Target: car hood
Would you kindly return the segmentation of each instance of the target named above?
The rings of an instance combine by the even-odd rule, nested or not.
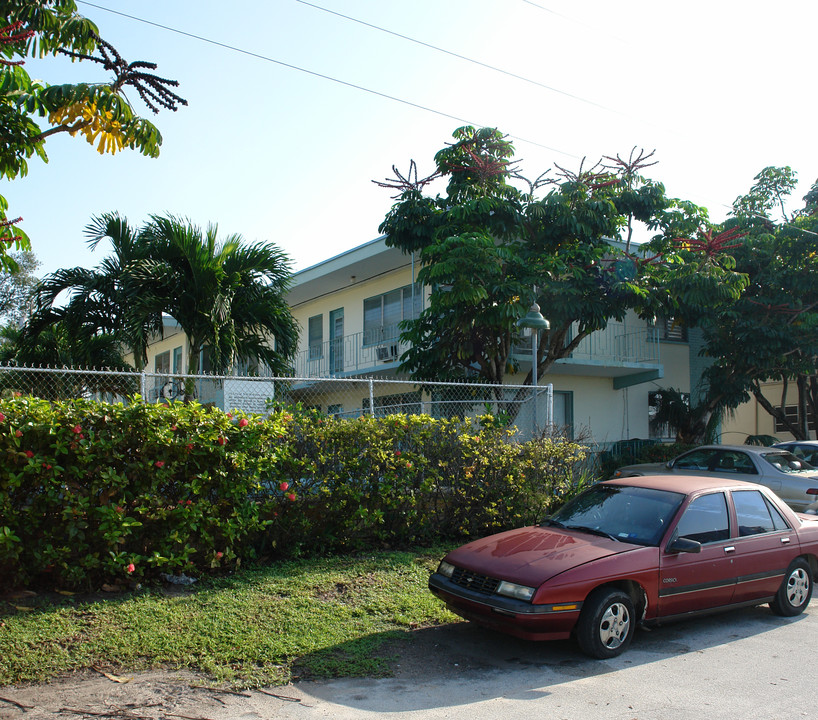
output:
[[[446,558],[447,562],[477,573],[510,581],[532,587],[536,587],[555,576],[572,568],[609,556],[635,550],[642,546],[617,541],[581,532],[535,526],[522,528],[494,535],[467,544],[451,552]]]

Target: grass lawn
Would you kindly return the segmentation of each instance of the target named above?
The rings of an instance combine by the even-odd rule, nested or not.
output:
[[[337,557],[305,560],[240,571],[228,577],[205,580],[185,590],[147,587],[128,593],[87,597],[56,594],[0,596],[0,685],[22,682],[41,682],[62,673],[94,667],[113,673],[159,668],[184,668],[207,673],[214,682],[245,687],[284,683],[298,677],[375,676],[388,674],[388,659],[382,655],[385,643],[409,638],[409,630],[457,620],[427,589],[427,578],[445,552],[444,548],[407,552],[380,552],[357,558]]]

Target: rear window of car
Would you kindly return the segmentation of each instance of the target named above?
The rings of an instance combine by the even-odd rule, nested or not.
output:
[[[816,469],[804,460],[787,451],[764,452],[760,455],[763,459],[777,470],[786,473],[793,473]]]

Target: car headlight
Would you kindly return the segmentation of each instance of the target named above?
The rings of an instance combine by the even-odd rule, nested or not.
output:
[[[498,594],[525,601],[530,601],[536,589],[534,588],[505,581],[502,581],[498,586],[496,592]]]
[[[442,575],[446,577],[451,578],[455,570],[455,566],[445,561],[441,561],[439,565],[437,570],[438,574]]]

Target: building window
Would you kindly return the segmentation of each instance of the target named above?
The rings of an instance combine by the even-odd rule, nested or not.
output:
[[[662,341],[681,342],[688,342],[688,337],[687,327],[683,325],[676,319],[672,318],[658,317],[653,322],[648,324],[649,337]]]
[[[661,409],[662,397],[661,393],[657,391],[650,391],[648,394],[649,439],[675,439],[677,431],[666,422],[657,422],[656,418]],[[681,399],[689,410],[690,407],[690,393],[680,393]]]
[[[308,323],[309,351],[309,359],[314,360],[323,357],[323,315],[318,315],[309,318]]]
[[[784,414],[787,421],[791,424],[797,427],[799,424],[799,418],[798,407],[795,405],[789,405],[784,407]],[[778,433],[782,432],[785,433],[790,431],[785,422],[776,417],[775,420],[775,432]],[[815,424],[810,416],[808,419],[808,431],[815,431]]]
[[[380,417],[395,414],[421,414],[421,397],[420,392],[409,392],[404,393],[382,396],[374,398],[374,415]],[[370,399],[367,397],[362,400],[362,407],[364,412],[368,413],[370,409]]]
[[[157,373],[170,374],[170,351],[166,351],[155,356],[155,372]]]
[[[182,372],[182,346],[173,349],[173,355],[172,370],[174,374],[178,374]]]
[[[374,345],[385,341],[397,339],[400,334],[399,323],[404,320],[410,320],[418,317],[422,306],[422,286],[417,283],[413,286],[409,285],[378,296],[371,297],[364,300],[364,345]]]

